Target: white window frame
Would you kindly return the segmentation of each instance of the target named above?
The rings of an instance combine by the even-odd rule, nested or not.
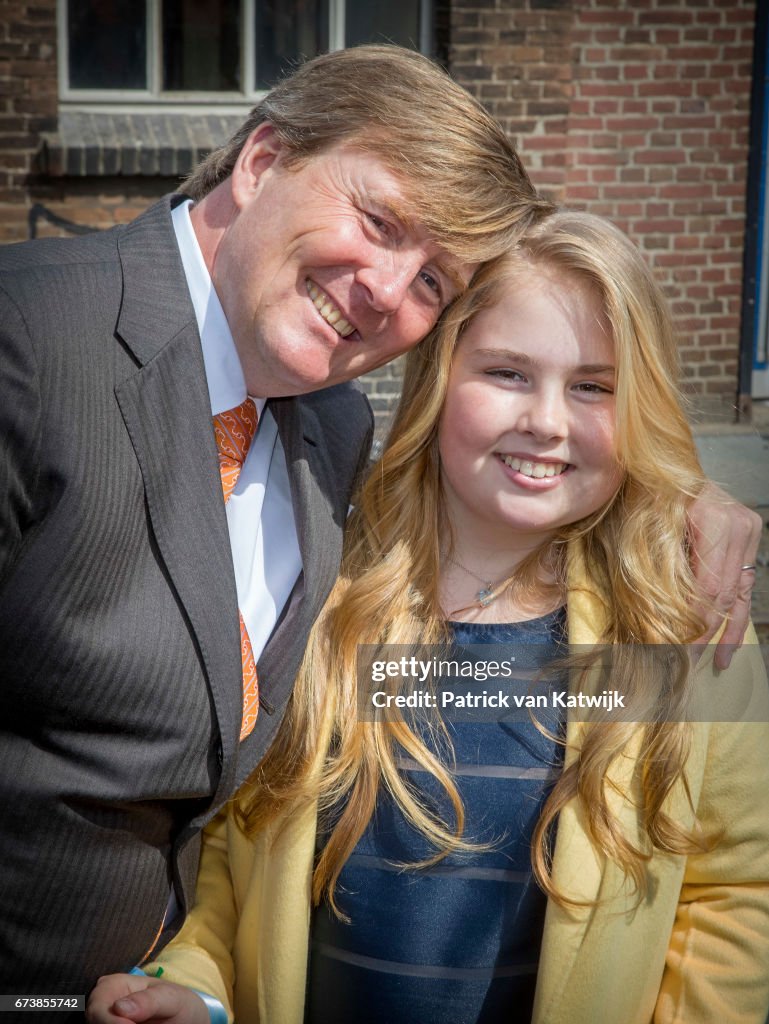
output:
[[[161,11],[160,0],[147,0],[147,24],[148,89],[74,89],[69,87],[69,38],[67,22],[67,0],[57,0],[58,86],[59,103],[62,107],[71,106],[83,111],[92,108],[97,111],[108,106],[111,110],[128,112],[156,107],[169,112],[214,111],[218,113],[238,112],[249,109],[265,94],[267,90],[221,91],[163,91],[160,87],[162,79]],[[343,49],[345,43],[345,0],[329,0],[329,50]],[[241,81],[246,83],[255,81],[255,43],[253,31],[243,30],[241,42]],[[432,0],[419,0],[420,51],[428,54],[432,46]],[[253,25],[257,0],[240,0],[241,25]]]

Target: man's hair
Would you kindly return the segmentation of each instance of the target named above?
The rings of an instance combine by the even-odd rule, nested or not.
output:
[[[438,65],[417,52],[391,45],[367,45],[325,54],[305,62],[271,89],[228,142],[211,153],[181,186],[181,191],[198,201],[230,175],[247,138],[260,124],[269,121],[284,149],[285,167],[297,166],[335,145],[346,143],[378,157],[401,182],[412,212],[437,242],[462,260],[485,261],[508,249],[515,235],[547,204],[538,197],[511,142],[491,116]]]

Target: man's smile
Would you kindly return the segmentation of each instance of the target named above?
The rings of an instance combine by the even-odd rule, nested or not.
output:
[[[307,291],[321,317],[343,338],[349,338],[357,329],[344,317],[342,313],[333,303],[326,293],[319,288],[315,283],[308,278],[306,282]]]

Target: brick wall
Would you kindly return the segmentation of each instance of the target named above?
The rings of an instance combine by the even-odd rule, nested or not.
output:
[[[517,142],[537,186],[555,198],[609,216],[641,243],[671,298],[680,332],[684,370],[697,412],[707,418],[732,418],[736,390],[752,42],[756,0],[454,0],[437,0],[442,43],[453,75],[481,99]],[[54,218],[98,228],[132,219],[156,197],[174,186],[176,179],[157,177],[47,177],[37,164],[42,134],[57,131],[55,0],[0,0],[0,242],[67,231]],[[398,366],[379,370],[365,383],[383,425],[395,401],[400,370]]]
[[[19,0],[0,0],[0,242],[12,241],[27,237],[27,218],[31,202],[28,189],[30,174],[34,173],[36,154],[41,133],[56,129],[57,103],[56,39],[56,0],[40,0],[30,3]]]
[[[38,181],[29,190],[30,207],[28,211],[24,237],[46,237],[71,235],[77,227],[101,230],[133,220],[158,198],[173,189],[173,183],[161,178],[139,178],[127,180],[119,176],[97,179],[51,179]]]
[[[756,8],[753,0],[495,0],[459,0],[452,8],[450,63],[454,75],[489,107],[516,141],[537,186],[559,200],[609,217],[641,244],[670,297],[679,330],[684,373],[695,409],[704,418],[734,419],[736,397],[753,34]]]
[[[46,134],[55,133],[59,127],[57,60],[56,0],[0,0],[0,244],[29,238],[72,233],[68,224],[99,229],[130,221],[158,196],[173,188],[173,179],[152,177],[132,178],[117,175],[110,177],[48,176],[41,164],[41,143]]]
[[[374,413],[376,426],[375,442],[379,443],[384,440],[396,406],[400,396],[403,370],[405,359],[402,357],[385,365],[360,378],[360,383],[368,397]]]

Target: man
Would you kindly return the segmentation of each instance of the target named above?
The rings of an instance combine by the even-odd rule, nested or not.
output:
[[[177,930],[194,886],[199,831],[263,756],[284,712],[306,635],[335,577],[351,489],[367,455],[372,422],[364,399],[345,382],[415,346],[469,279],[475,266],[508,246],[520,227],[545,208],[499,127],[460,89],[423,57],[393,48],[366,47],[312,60],[270,92],[233,139],[183,185],[184,197],[167,198],[127,227],[77,240],[27,244],[3,252],[0,332],[3,360],[0,579],[2,806],[0,813],[0,993],[85,993],[99,976],[138,964]],[[239,475],[226,505],[222,493],[228,457]],[[253,399],[251,429],[233,416]],[[738,553],[737,566],[752,560],[754,537]],[[217,451],[217,440],[241,445],[240,453]]]

